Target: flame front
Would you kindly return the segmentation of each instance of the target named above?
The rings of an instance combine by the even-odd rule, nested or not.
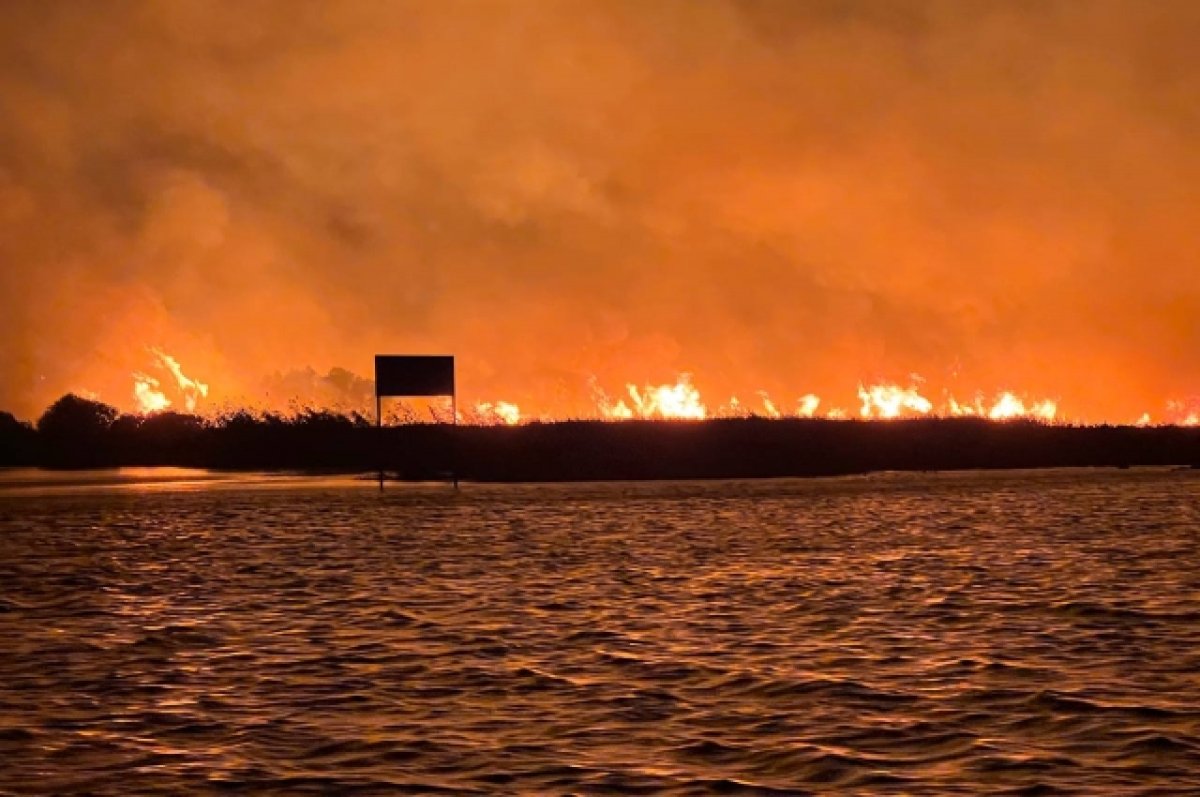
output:
[[[167,372],[173,377],[175,385],[173,391],[183,399],[184,405],[189,412],[194,412],[200,399],[208,396],[209,385],[186,376],[177,360],[157,347],[148,347],[147,351],[155,358],[154,366]],[[134,382],[133,393],[138,412],[144,415],[163,411],[172,406],[173,402],[168,396],[165,388],[159,379],[138,370],[132,374]]]
[[[859,414],[864,418],[894,419],[904,416],[920,416],[929,414],[933,408],[933,403],[920,394],[915,387],[904,388],[893,384],[874,385],[868,388],[860,384],[858,390],[858,396],[862,404]]]
[[[604,399],[599,407],[602,416],[609,419],[621,420],[635,418],[649,419],[654,418],[669,419],[701,420],[708,417],[708,412],[700,397],[700,393],[691,383],[690,374],[682,374],[675,384],[639,387],[628,383],[627,388],[632,407],[621,400],[612,406]]]
[[[782,414],[766,392],[764,391],[758,391],[760,397],[762,401],[764,411],[767,417],[778,419],[782,417]]]
[[[169,371],[176,381],[178,389],[183,396],[188,411],[194,411],[199,399],[208,396],[209,388],[207,384],[187,377],[176,359],[157,348],[151,346],[150,351],[158,360],[159,365]]]
[[[1046,399],[1028,401],[1009,391],[1004,391],[994,398],[990,404],[984,402],[982,396],[977,395],[974,402],[970,404],[963,404],[950,397],[947,406],[947,415],[954,417],[982,417],[994,420],[1034,419],[1048,422],[1056,420],[1058,413],[1057,401]]]
[[[1059,419],[1058,403],[1051,399],[1029,399],[1010,391],[1003,391],[987,402],[980,393],[968,403],[949,395],[940,406],[923,394],[918,386],[923,380],[915,374],[909,386],[884,382],[858,386],[857,393],[860,403],[859,416],[864,419],[879,420],[926,417],[977,417],[998,421],[1023,419],[1053,422]],[[675,384],[640,387],[632,383],[627,385],[629,400],[610,401],[601,390],[594,388],[599,416],[610,421],[637,418],[678,418],[689,419],[749,417],[755,415],[770,418],[784,418],[784,413],[766,391],[757,391],[762,408],[757,413],[734,397],[710,413],[688,374],[682,374]],[[834,407],[822,412],[823,399],[814,393],[808,393],[797,399],[792,417],[803,418],[845,419],[849,415],[843,408]]]
[[[134,383],[133,393],[140,414],[148,414],[163,411],[170,406],[171,402],[160,389],[160,380],[140,372],[133,373]]]
[[[1200,426],[1200,399],[1194,398],[1188,401],[1174,400],[1167,403],[1167,417],[1177,425],[1189,427]]]
[[[477,421],[485,425],[517,425],[522,419],[518,405],[505,401],[498,401],[494,402],[479,402],[475,404],[474,408]]]
[[[742,403],[736,396],[710,410],[688,373],[682,373],[673,383],[647,384],[626,383],[624,396],[614,401],[591,380],[595,417],[614,421],[634,419],[681,420],[760,417],[780,419],[785,417],[842,420],[851,416],[843,407],[827,404],[821,396],[809,392],[789,401],[777,401],[764,390],[756,391],[758,402]],[[987,419],[992,421],[1031,420],[1046,423],[1080,423],[1078,419],[1062,416],[1057,400],[1033,397],[1006,389],[988,398],[981,392],[964,401],[946,391],[938,404],[924,393],[925,380],[915,373],[905,384],[886,382],[858,383],[856,394],[860,404],[857,415],[866,421],[930,417]],[[159,348],[147,347],[159,376],[141,370],[133,372],[133,397],[137,413],[158,413],[178,404],[193,413],[210,392],[208,384],[186,374],[178,359]],[[481,425],[516,425],[536,419],[553,421],[553,414],[543,413],[526,416],[515,402],[500,400],[476,400],[460,418]],[[1200,397],[1168,401],[1164,412],[1154,416],[1148,411],[1130,423],[1139,426],[1161,425],[1200,426]],[[444,420],[445,411],[430,407],[434,421]],[[400,419],[415,422],[416,416]]]

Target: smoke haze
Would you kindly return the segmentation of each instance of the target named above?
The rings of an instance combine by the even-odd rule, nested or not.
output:
[[[611,392],[687,373],[712,404],[764,390],[783,408],[809,392],[851,408],[859,381],[924,376],[930,393],[1011,390],[1056,398],[1069,415],[1123,422],[1200,392],[1200,3],[1138,0],[853,2],[838,0],[514,2],[57,2],[8,0],[0,15],[0,407],[30,418],[67,390],[87,390],[122,408],[132,404],[130,373],[147,368],[147,347],[160,347],[212,388],[211,401],[286,403],[310,379],[361,388],[375,352],[456,353],[464,397],[514,400],[533,414],[577,415],[593,408],[592,384]]]

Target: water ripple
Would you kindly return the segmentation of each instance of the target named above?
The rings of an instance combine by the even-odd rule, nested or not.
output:
[[[0,492],[0,794],[173,794],[183,792],[352,793],[803,794],[807,793],[1184,794],[1200,792],[1200,539],[1194,520],[1200,485],[1196,473],[1134,472],[882,475],[821,481],[527,486],[398,487],[381,494],[351,482],[190,480],[184,489],[98,486]]]

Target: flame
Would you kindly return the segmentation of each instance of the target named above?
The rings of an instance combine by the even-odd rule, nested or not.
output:
[[[1057,401],[1046,399],[1027,401],[1011,391],[1004,391],[994,398],[990,404],[986,404],[981,396],[977,394],[973,404],[960,403],[952,396],[948,398],[945,414],[954,417],[982,417],[997,421],[1021,419],[1030,419],[1048,422],[1054,421],[1058,415]]]
[[[891,419],[903,416],[926,415],[932,411],[933,403],[920,394],[915,387],[903,388],[897,385],[881,384],[867,388],[860,384],[858,388],[858,396],[862,403],[860,413],[863,418],[874,418]]]
[[[909,386],[883,382],[858,386],[858,397],[861,403],[859,415],[866,419],[889,419],[931,416],[942,417],[979,417],[997,421],[1024,419],[1052,422],[1060,418],[1057,402],[1051,399],[1029,399],[1011,391],[1003,391],[987,402],[980,393],[970,402],[962,402],[950,395],[940,407],[922,394],[919,385],[925,380],[913,373]],[[627,385],[629,400],[610,401],[604,392],[593,386],[599,416],[610,421],[637,418],[682,418],[701,419],[709,417],[732,418],[747,417],[753,414],[736,396],[710,414],[688,375],[684,373],[674,385],[649,386],[640,388],[633,384]],[[850,415],[841,407],[834,407],[823,413],[819,412],[823,399],[809,392],[798,399],[795,417],[808,418],[845,419]],[[764,417],[781,418],[785,415],[765,390],[758,392]]]
[[[134,397],[138,407],[138,412],[142,414],[148,414],[162,411],[169,407],[172,403],[159,388],[161,383],[155,378],[140,372],[135,372],[133,376],[134,380]]]
[[[1016,418],[1025,414],[1025,408],[1023,402],[1013,394],[1009,392],[1005,392],[1000,397],[995,404],[987,414],[987,417],[993,420],[1003,420]]]
[[[821,402],[821,398],[813,394],[806,394],[799,399],[799,405],[797,413],[799,417],[810,418],[814,417],[817,410]]]
[[[1194,398],[1188,400],[1173,400],[1167,402],[1167,411],[1168,423],[1188,427],[1200,426],[1200,399]]]
[[[993,420],[1007,420],[1021,418],[1030,418],[1048,421],[1054,420],[1057,414],[1057,404],[1052,400],[1043,400],[1034,402],[1028,405],[1020,398],[1014,394],[1007,391],[1001,394],[987,413],[987,417]]]
[[[788,413],[766,390],[757,390],[758,405],[740,402],[736,396],[710,411],[688,373],[683,373],[672,383],[638,385],[627,382],[624,395],[614,401],[591,378],[590,382],[597,417],[606,420],[650,419],[695,420],[759,416],[774,419],[789,417],[839,420],[851,417],[841,406],[827,405],[821,397],[811,392],[795,398],[794,411]],[[904,384],[886,382],[858,383],[857,394],[860,406],[856,415],[871,420],[930,417],[971,417],[996,421],[1023,419],[1045,422],[1080,422],[1061,415],[1057,400],[1031,397],[1011,390],[1000,391],[988,399],[982,392],[965,401],[946,392],[940,405],[923,394],[925,380],[913,373]],[[141,370],[133,372],[133,395],[138,413],[158,413],[179,404],[192,413],[209,394],[209,385],[185,373],[178,359],[157,347],[146,347],[153,360],[150,366],[162,372],[156,376]],[[465,415],[469,422],[490,425],[516,425],[537,419],[552,420],[549,415],[526,416],[515,402],[496,400],[477,401]],[[1167,411],[1159,417],[1145,411],[1132,425],[1170,424],[1200,427],[1200,397],[1167,402]],[[434,421],[443,420],[447,410],[432,406],[428,409]],[[417,416],[410,412],[403,420],[415,423]]]
[[[619,400],[616,404],[610,408],[602,408],[602,412],[607,418],[617,420],[625,420],[632,419],[634,415],[633,411],[625,404],[623,400]]]
[[[633,383],[626,385],[632,407],[621,400],[612,405],[603,396],[598,408],[603,418],[618,420],[637,418],[648,419],[653,418],[702,420],[709,416],[707,409],[701,401],[699,392],[691,383],[689,374],[682,374],[675,384],[639,387]]]
[[[207,384],[192,379],[186,376],[177,360],[157,347],[150,347],[149,351],[157,358],[159,365],[169,371],[175,379],[179,391],[183,394],[186,408],[189,412],[195,410],[199,398],[207,397],[209,389]]]
[[[179,394],[188,412],[195,411],[199,399],[207,397],[209,389],[208,385],[187,376],[177,360],[157,347],[148,347],[147,351],[155,358],[154,366],[169,373],[174,379],[174,392]],[[134,382],[133,392],[138,412],[142,414],[160,412],[173,405],[172,399],[168,397],[166,389],[158,378],[141,371],[137,371],[132,374]]]
[[[752,416],[752,412],[745,407],[737,396],[731,396],[728,403],[716,408],[715,416],[721,418],[747,418]]]
[[[758,393],[762,401],[765,414],[771,418],[777,419],[782,417],[782,413],[778,409],[767,393],[760,390]]]
[[[521,422],[521,414],[518,405],[505,401],[485,402],[476,403],[474,407],[476,415],[482,423],[500,425],[515,425]]]

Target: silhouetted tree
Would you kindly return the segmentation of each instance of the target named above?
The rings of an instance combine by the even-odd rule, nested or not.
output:
[[[40,434],[51,436],[104,433],[111,426],[118,416],[117,409],[104,403],[80,397],[73,394],[67,394],[50,406],[37,422],[37,429]]]
[[[0,412],[0,466],[8,467],[34,465],[37,461],[37,435],[32,425],[19,420],[7,412]]]
[[[369,418],[310,408],[289,416],[240,410],[209,420],[174,412],[119,416],[111,406],[69,395],[54,404],[39,420],[36,431],[6,414],[0,414],[0,464],[25,464],[30,460],[51,466],[184,465],[245,469],[384,470],[406,479],[437,479],[452,471],[467,479],[490,480],[670,479],[811,476],[890,470],[933,470],[970,468],[1109,467],[1200,464],[1200,427],[1075,427],[1020,421],[998,423],[979,418],[899,420],[885,422],[744,418],[691,423],[636,421],[617,423],[586,421],[509,426],[445,426],[422,424],[375,429]]]
[[[59,466],[107,464],[112,454],[106,443],[108,433],[119,414],[115,407],[68,393],[50,406],[37,422],[37,432],[43,444],[48,464]]]
[[[203,434],[206,428],[204,420],[194,415],[166,411],[145,416],[135,415],[122,415],[111,425],[108,440],[119,464],[162,465],[188,465],[200,462],[204,451]]]

